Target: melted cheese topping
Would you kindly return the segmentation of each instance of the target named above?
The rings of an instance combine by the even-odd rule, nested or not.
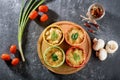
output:
[[[61,35],[63,35],[62,31],[58,28],[57,27],[53,27],[49,29],[48,29],[45,34],[45,38],[49,43],[54,44],[58,44],[61,40],[63,36]]]
[[[84,34],[83,31],[77,28],[72,28],[68,33],[68,34],[67,38],[70,43],[73,44],[78,44],[82,42],[84,38]],[[72,36],[74,34],[76,34],[77,32],[77,36],[76,39],[73,39]]]
[[[67,58],[67,59],[70,63],[72,66],[79,66],[79,65],[83,63],[81,62],[83,62],[85,58],[84,59],[83,51],[79,49],[72,49],[74,50],[71,49],[68,54],[66,58]]]
[[[49,50],[45,56],[46,58],[47,63],[52,66],[56,66],[60,64],[63,60],[63,56],[62,52],[58,49],[57,48],[53,48]],[[54,61],[53,59],[53,55],[56,55],[57,59],[57,60]]]

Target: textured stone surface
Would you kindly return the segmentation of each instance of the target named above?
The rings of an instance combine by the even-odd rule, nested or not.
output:
[[[120,75],[119,77],[120,71],[120,67],[119,69],[120,63],[120,49],[114,54],[113,55],[109,55],[106,61],[102,62],[99,61],[95,56],[94,50],[90,59],[90,60],[86,66],[85,68],[78,72],[70,75],[61,75],[55,74],[46,69],[41,63],[37,54],[37,46],[36,46],[38,38],[41,33],[46,26],[53,22],[63,20],[67,20],[72,21],[83,26],[86,29],[83,25],[83,22],[82,22],[80,17],[79,16],[80,14],[85,15],[89,6],[93,3],[96,2],[100,3],[105,7],[106,11],[104,18],[97,22],[102,26],[100,26],[100,30],[98,31],[94,34],[89,33],[91,38],[91,39],[95,37],[104,39],[106,42],[112,39],[116,41],[120,44],[120,17],[120,5],[119,7],[120,0],[109,0],[111,1],[105,0],[46,0],[46,4],[48,5],[50,10],[49,10],[48,14],[50,18],[49,22],[44,23],[40,23],[33,21],[31,21],[29,25],[27,27],[25,34],[24,54],[27,62],[23,63],[21,62],[18,66],[14,67],[11,66],[6,64],[5,62],[0,59],[0,80],[120,80]],[[9,52],[9,46],[12,44],[17,44],[17,39],[18,21],[21,4],[21,0],[0,0],[0,55],[5,52]],[[14,57],[13,55],[10,56]]]

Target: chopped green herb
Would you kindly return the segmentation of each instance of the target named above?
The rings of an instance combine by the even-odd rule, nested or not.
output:
[[[58,56],[54,53],[53,52],[52,57],[53,61],[57,61],[58,60]]]
[[[76,40],[78,37],[78,33],[75,33],[71,35],[72,40]]]
[[[76,52],[75,54],[74,52],[73,57],[75,61],[79,61],[80,60],[80,56],[79,55],[78,56]]]
[[[57,32],[53,31],[51,37],[51,38],[54,42],[58,37],[58,34],[55,33]]]

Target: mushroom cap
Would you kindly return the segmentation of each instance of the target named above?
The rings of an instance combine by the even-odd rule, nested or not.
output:
[[[94,38],[93,41],[94,44],[97,40],[98,42],[97,38]]]
[[[104,49],[100,49],[99,51],[98,58],[102,61],[104,61],[107,57],[107,51]]]
[[[97,39],[99,40],[94,39],[93,42],[94,42],[93,47],[94,50],[97,51],[101,49],[105,46],[105,43],[103,39]]]
[[[105,48],[108,53],[113,53],[117,51],[118,49],[118,43],[116,41],[112,40],[110,41],[108,41]]]

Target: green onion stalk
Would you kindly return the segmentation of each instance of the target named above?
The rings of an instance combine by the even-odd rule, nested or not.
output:
[[[18,26],[18,45],[21,57],[23,62],[25,62],[25,60],[22,47],[22,39],[24,31],[29,19],[29,17],[28,17],[30,12],[37,9],[39,5],[40,6],[44,1],[45,0],[38,0],[40,1],[36,0],[30,0],[26,6],[25,5],[24,0],[22,0],[22,7],[20,13],[19,21]]]

